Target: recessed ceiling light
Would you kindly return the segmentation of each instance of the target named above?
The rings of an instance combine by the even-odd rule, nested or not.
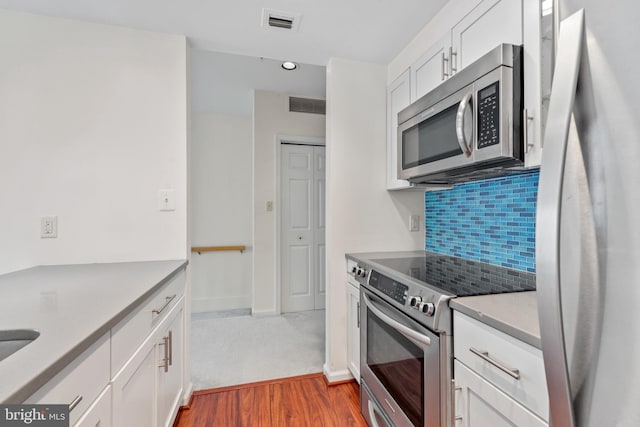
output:
[[[285,61],[281,65],[283,69],[291,71],[291,70],[295,70],[297,68],[297,64],[293,62],[289,61]]]

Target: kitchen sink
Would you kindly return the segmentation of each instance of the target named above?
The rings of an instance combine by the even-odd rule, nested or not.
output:
[[[40,333],[38,331],[26,329],[18,329],[16,330],[0,330],[0,361],[1,361],[29,344],[39,337]]]

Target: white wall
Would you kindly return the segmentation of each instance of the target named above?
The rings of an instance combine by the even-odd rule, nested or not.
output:
[[[197,312],[251,307],[252,253],[251,245],[252,235],[252,118],[248,116],[208,113],[194,113],[191,117],[192,126],[191,187],[192,194],[191,217],[191,234],[192,246],[213,246],[246,245],[249,249],[244,252],[212,252],[192,255],[192,311]]]
[[[393,81],[422,55],[426,50],[448,33],[450,34],[451,29],[458,23],[460,19],[475,7],[482,0],[449,0],[445,5],[434,17],[394,59],[389,63],[388,67],[387,84]]]
[[[275,314],[277,310],[276,275],[276,212],[279,207],[276,203],[276,139],[278,135],[313,137],[325,137],[325,116],[316,114],[302,113],[292,113],[288,111],[288,94],[256,90],[254,100],[254,135],[253,148],[254,152],[253,205],[254,230],[253,237],[254,248],[253,281],[253,300],[252,305],[253,313],[258,315]],[[269,212],[264,208],[267,201],[274,201],[274,210]]]
[[[424,248],[424,232],[409,232],[409,218],[411,214],[424,215],[424,193],[419,191],[386,191],[386,85],[387,71],[385,66],[332,58],[327,67],[327,262],[328,291],[326,313],[327,340],[325,373],[330,380],[335,380],[347,375],[347,362],[346,339],[347,330],[346,309],[347,298],[346,289],[347,283],[345,253],[373,251],[413,250]]]
[[[185,37],[133,30],[47,17],[0,11],[0,119],[0,193],[3,197],[0,226],[0,273],[40,264],[78,263],[187,258],[187,53]],[[58,216],[58,239],[39,239],[40,216]],[[157,190],[175,189],[177,209],[173,212],[159,212],[157,208]]]

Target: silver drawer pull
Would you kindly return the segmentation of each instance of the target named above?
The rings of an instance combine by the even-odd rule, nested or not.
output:
[[[160,314],[173,300],[177,295],[175,294],[171,296],[167,296],[164,304],[158,309],[153,309],[152,312],[154,314]]]
[[[162,338],[163,342],[162,342],[157,345],[163,345],[164,347],[164,356],[162,359],[162,364],[157,366],[160,368],[163,368],[164,372],[168,372],[169,364],[169,336],[166,336]]]
[[[173,350],[172,340],[173,342],[172,335],[172,330],[168,331],[168,365],[171,366],[172,366],[172,362],[173,356],[172,358],[173,353],[172,348]]]
[[[69,405],[69,412],[73,411],[82,400],[83,399],[82,395],[78,395]]]
[[[521,379],[520,378],[519,369],[509,368],[504,366],[504,365],[490,357],[488,351],[481,351],[471,347],[470,350],[471,352],[499,369],[512,377],[517,380]]]

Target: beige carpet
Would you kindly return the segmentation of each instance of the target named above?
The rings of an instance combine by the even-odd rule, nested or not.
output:
[[[270,317],[253,317],[242,312],[228,313],[221,315],[214,313],[199,313],[193,315],[191,329],[191,376],[195,390],[200,390],[318,372],[322,372],[325,350],[325,310],[317,310]]]

